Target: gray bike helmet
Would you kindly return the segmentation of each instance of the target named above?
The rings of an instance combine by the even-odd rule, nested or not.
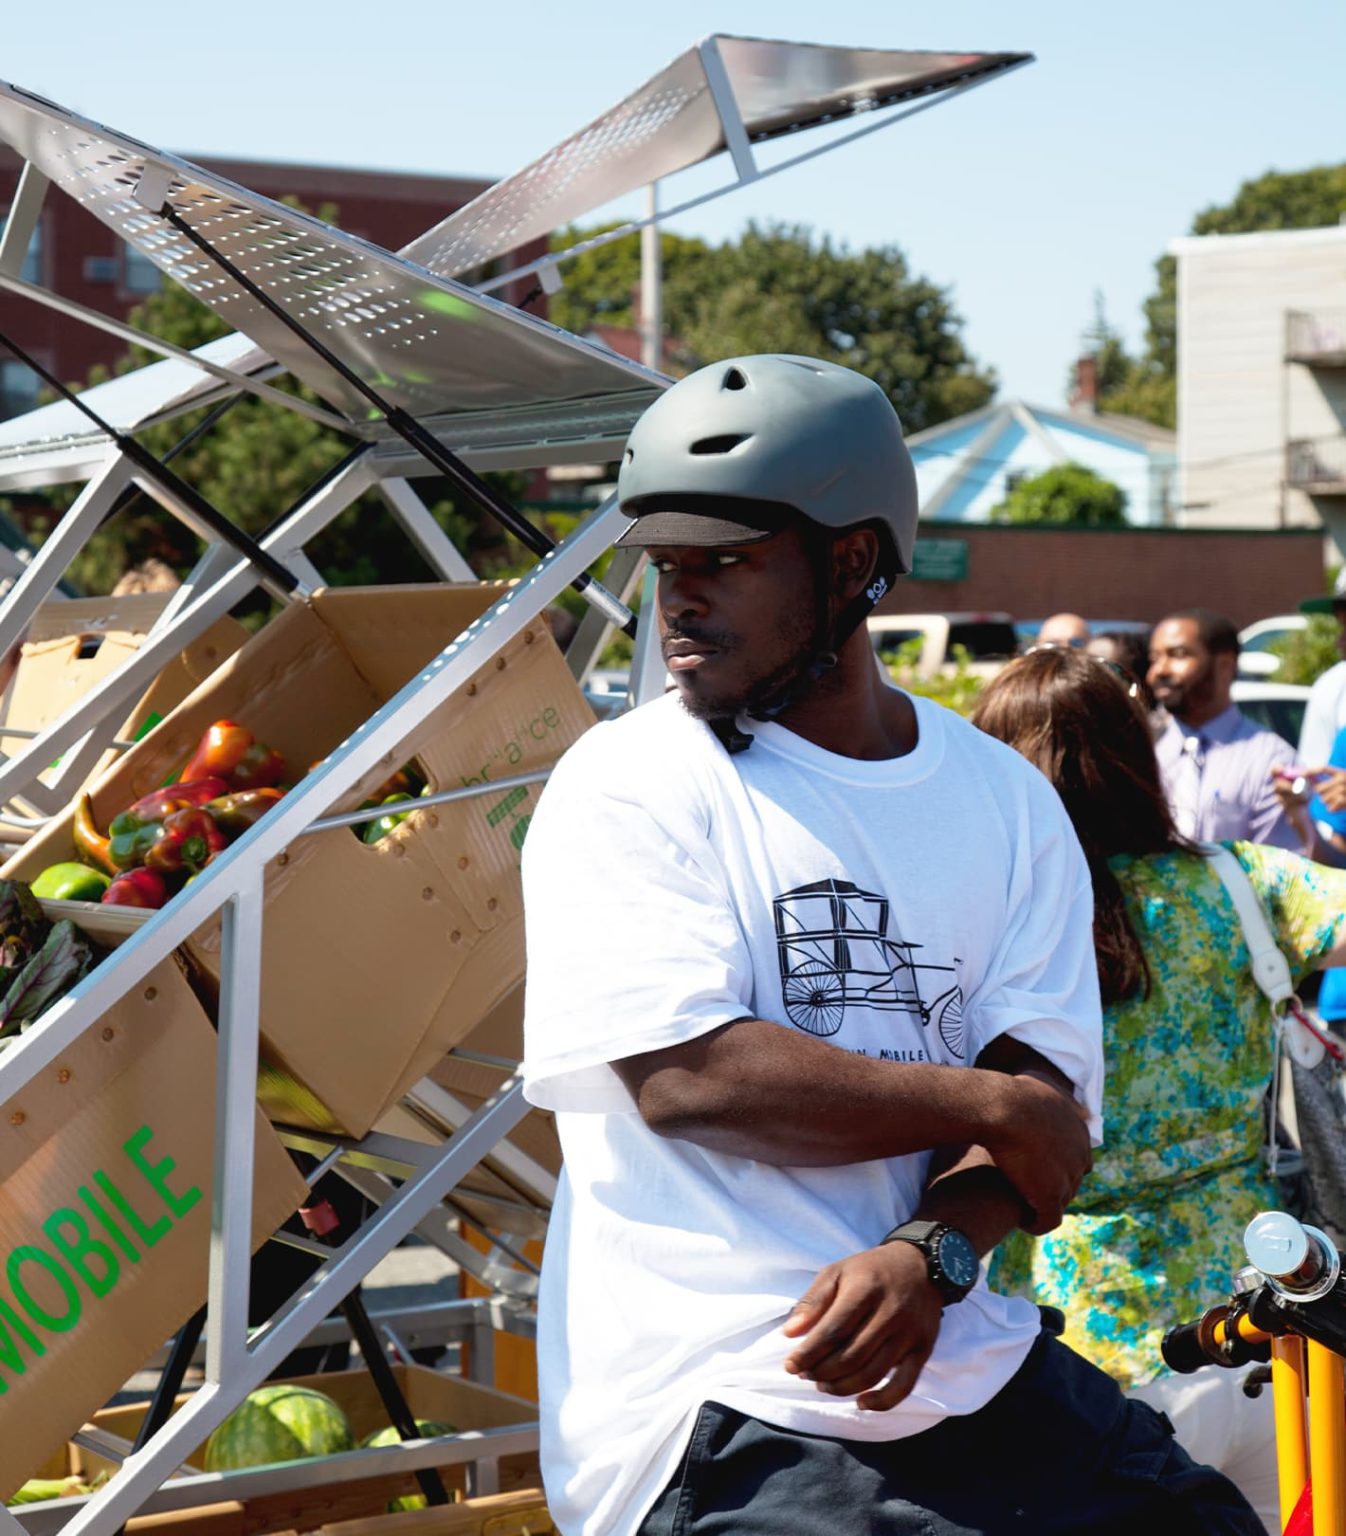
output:
[[[801,356],[769,354],[732,359],[706,367],[675,384],[641,415],[628,440],[617,482],[621,510],[635,520],[616,542],[629,547],[674,546],[711,547],[764,541],[801,519],[814,545],[819,617],[809,660],[797,675],[748,711],[753,718],[770,719],[781,713],[837,661],[837,653],[889,589],[896,576],[910,571],[919,512],[915,476],[896,412],[876,383],[845,367]],[[885,535],[873,579],[863,592],[834,613],[827,551],[832,535],[861,524],[876,524]],[[753,739],[728,718],[710,723],[729,752],[744,751]]]
[[[893,545],[882,574],[889,578],[910,570],[919,511],[915,475],[895,410],[879,385],[850,369],[808,357],[770,354],[731,359],[708,366],[677,382],[640,417],[628,441],[617,482],[621,510],[636,521],[616,542],[627,546],[728,544],[762,540],[781,530],[788,517],[798,514],[823,529],[838,531],[871,521],[886,529]]]

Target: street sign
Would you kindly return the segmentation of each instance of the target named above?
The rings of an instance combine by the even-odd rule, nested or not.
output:
[[[955,538],[918,539],[914,549],[913,567],[909,579],[920,581],[959,582],[967,579],[969,572],[969,540]]]

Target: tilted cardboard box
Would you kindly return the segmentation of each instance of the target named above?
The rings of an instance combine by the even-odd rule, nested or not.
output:
[[[34,732],[50,725],[136,653],[173,594],[145,593],[126,596],[47,601],[35,616],[23,642],[14,679],[0,704],[0,750],[13,757],[27,748],[28,739],[6,734],[5,726]],[[234,618],[222,617],[172,657],[136,704],[120,720],[119,735],[133,740],[150,730],[247,640],[248,632]],[[109,750],[89,776],[90,782],[115,759],[116,753]]]
[[[263,1069],[258,1097],[275,1119],[360,1136],[521,982],[524,958],[519,852],[540,785],[414,812],[386,838],[370,846],[346,828],[301,837],[267,869],[262,984]],[[325,590],[285,610],[94,784],[91,797],[99,826],[179,770],[208,726],[222,717],[236,720],[283,753],[296,777],[342,742],[502,594],[500,585],[443,585]],[[542,620],[536,619],[419,728],[417,734],[332,809],[359,806],[401,762],[415,757],[435,789],[479,784],[551,765],[594,719]],[[33,838],[2,872],[24,880],[74,853],[67,815]],[[220,974],[218,926],[194,936],[190,955],[208,978]]]
[[[52,1070],[0,1104],[0,1459],[0,1495],[13,1492],[142,1365],[206,1298],[213,1151],[216,1038],[178,963],[170,957],[69,1047]],[[257,1115],[253,1229],[255,1248],[302,1203],[306,1187],[267,1122]]]

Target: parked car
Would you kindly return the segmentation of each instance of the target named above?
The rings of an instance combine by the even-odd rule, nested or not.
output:
[[[1238,669],[1240,677],[1268,679],[1274,676],[1281,663],[1281,657],[1272,650],[1273,646],[1307,627],[1308,619],[1304,614],[1283,614],[1260,620],[1245,627],[1239,634],[1241,650]]]
[[[915,668],[917,675],[928,679],[955,667],[960,648],[965,653],[969,670],[977,675],[991,677],[1018,653],[1018,644],[1012,617],[1006,613],[892,614],[870,617],[866,622],[875,652],[887,667],[897,662],[905,647],[920,642]]]
[[[1310,690],[1307,686],[1275,682],[1264,679],[1237,678],[1232,685],[1232,699],[1239,709],[1257,725],[1275,732],[1293,746],[1297,746]]]

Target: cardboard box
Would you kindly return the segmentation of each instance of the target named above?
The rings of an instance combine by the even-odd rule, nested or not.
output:
[[[326,1482],[323,1486],[243,1499],[247,1532],[313,1529],[326,1523],[384,1514],[390,1501],[419,1491],[411,1473]],[[414,1418],[452,1423],[460,1431],[536,1423],[536,1405],[467,1380],[414,1365],[397,1365],[392,1368]],[[338,1402],[348,1417],[357,1444],[390,1423],[370,1374],[362,1369],[292,1378],[290,1383],[324,1392]],[[501,1489],[535,1488],[540,1482],[538,1459],[535,1452],[500,1458]],[[128,1440],[133,1439],[149,1405],[141,1402],[103,1410],[94,1416],[94,1424]],[[441,1469],[446,1488],[462,1495],[466,1485],[462,1464]],[[202,1469],[203,1445],[187,1456],[187,1468]]]
[[[548,1513],[543,1492],[539,1487],[465,1501],[448,1506],[325,1525],[319,1536],[554,1536],[557,1530]]]
[[[268,868],[262,988],[263,1071],[258,1096],[275,1119],[359,1137],[519,982],[524,970],[519,850],[539,785],[414,813],[379,844],[366,845],[347,828],[302,837]],[[280,751],[297,774],[335,748],[501,594],[498,585],[438,586],[325,590],[287,609],[96,783],[91,796],[100,826],[179,767],[206,728],[218,718],[235,718]],[[335,809],[358,806],[401,763],[415,757],[434,788],[460,787],[551,765],[594,719],[542,620],[537,618]],[[23,879],[73,854],[68,815],[35,836],[2,872]],[[219,931],[214,925],[192,939],[191,956],[209,977],[220,974]]]
[[[172,597],[171,593],[142,594],[47,602],[35,615],[21,649],[15,678],[0,707],[3,725],[36,732],[53,722],[123,664],[138,649]],[[220,618],[167,664],[117,730],[124,740],[146,734],[248,639],[248,630],[230,617]],[[13,756],[27,748],[28,739],[7,735],[0,725],[0,751]],[[116,751],[107,752],[89,775],[90,782],[116,760]]]
[[[4,1101],[0,1109],[0,1449],[0,1496],[12,1492],[147,1360],[206,1298],[213,1143],[216,1038],[177,962],[170,958],[69,1047],[50,1073]],[[253,1237],[257,1246],[302,1202],[306,1188],[268,1124],[258,1115]]]

